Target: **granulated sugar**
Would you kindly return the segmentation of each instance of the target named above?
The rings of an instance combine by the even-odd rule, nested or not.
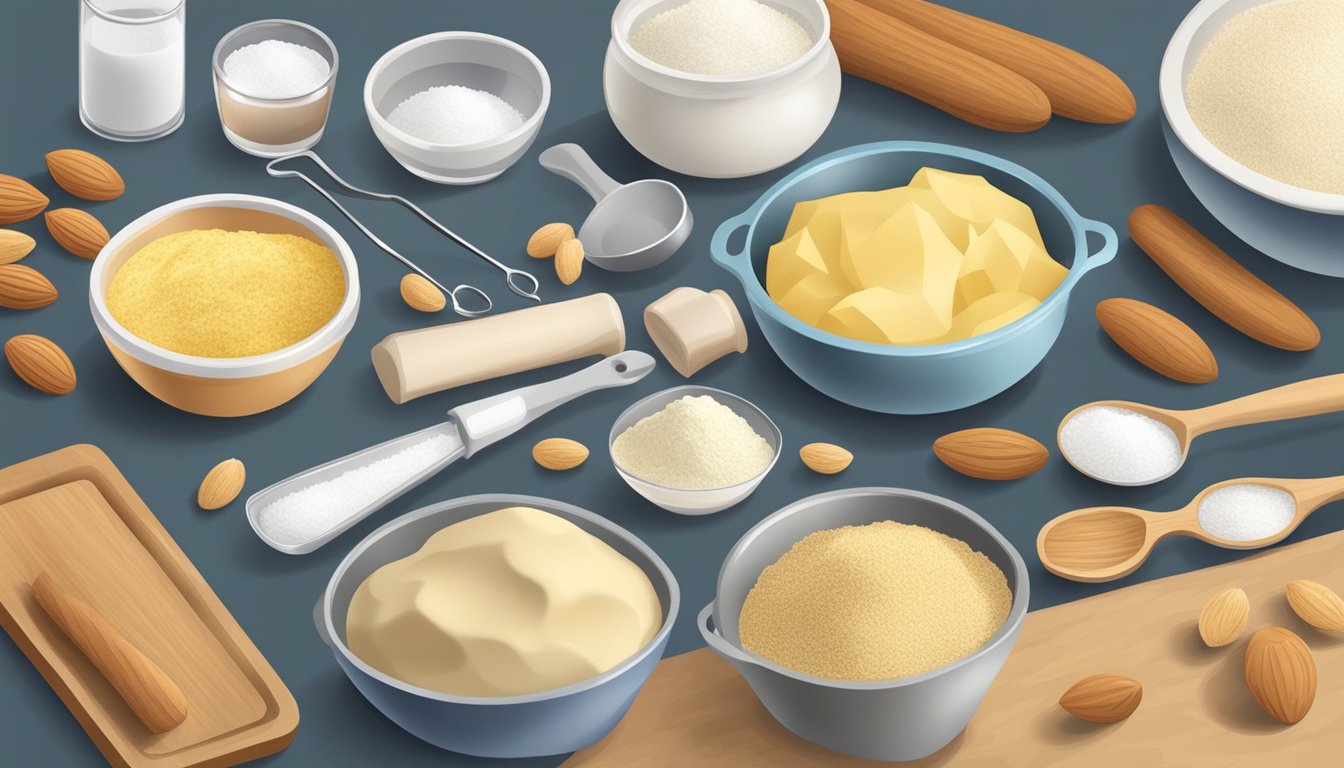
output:
[[[1344,0],[1290,0],[1253,7],[1230,20],[1212,36],[1191,70],[1186,85],[1187,106],[1199,130],[1218,148],[1247,167],[1278,180],[1304,188],[1331,193],[1344,193]]]
[[[433,87],[415,94],[398,105],[387,118],[394,127],[424,141],[440,144],[466,144],[489,140],[509,133],[519,128],[525,121],[524,116],[510,104],[494,94],[457,85]]]
[[[612,446],[612,458],[620,468],[643,480],[667,487],[688,490],[723,488],[751,480],[767,469],[774,460],[775,451],[742,417],[710,396],[684,396],[670,403],[660,411],[637,422],[617,437]]]
[[[1107,406],[1093,406],[1078,412],[1060,429],[1059,444],[1068,461],[1084,473],[1108,482],[1124,484],[1146,484],[1163,479],[1179,469],[1183,461],[1181,445],[1175,433],[1165,424],[1145,415],[1122,408]]]
[[[693,74],[723,76],[744,76],[762,73],[784,65],[800,57],[810,49],[814,41],[808,31],[797,21],[786,13],[754,0],[690,0],[646,19],[635,28],[629,38],[630,47],[647,58],[669,68]]]
[[[266,40],[257,43],[240,47],[228,55],[222,65],[225,78],[231,86],[247,96],[266,99],[296,98],[311,93],[325,83],[330,74],[330,64],[319,52],[298,44],[277,40]]]
[[[456,433],[434,435],[383,458],[344,472],[328,480],[317,482],[280,498],[260,509],[257,519],[258,525],[267,536],[283,545],[296,546],[311,541],[338,526],[352,515],[451,454],[462,446]]]
[[[1278,488],[1255,484],[1237,484],[1223,487],[1208,494],[1200,502],[1197,512],[1200,527],[1214,536],[1233,541],[1253,541],[1279,533],[1291,523],[1296,511],[1296,502],[1292,495]]]
[[[855,681],[887,680],[921,674],[959,660],[984,645],[1002,625],[1010,612],[1013,596],[1002,571],[982,553],[973,550],[964,542],[925,527],[885,521],[862,526],[851,526],[815,532],[803,538],[773,564],[764,569],[745,600],[738,624],[742,647],[783,666],[818,677]]]

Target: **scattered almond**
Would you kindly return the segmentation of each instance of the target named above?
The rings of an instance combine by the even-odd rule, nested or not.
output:
[[[199,486],[197,500],[201,509],[212,510],[221,508],[229,504],[239,495],[245,484],[246,473],[244,464],[236,458],[230,458],[215,465],[206,475]]]
[[[1317,582],[1309,580],[1293,580],[1286,585],[1286,597],[1293,611],[1306,623],[1319,630],[1334,632],[1344,631],[1344,599],[1328,587]]]
[[[566,241],[574,239],[575,235],[573,228],[568,223],[550,223],[539,228],[530,238],[527,244],[526,251],[528,255],[534,258],[547,258],[555,255],[560,245]]]
[[[1248,642],[1244,662],[1244,674],[1249,689],[1256,701],[1266,713],[1283,723],[1291,725],[1301,721],[1311,708],[1317,689],[1317,669],[1310,650],[1299,636],[1285,628],[1272,626],[1258,630]]]
[[[584,264],[584,251],[580,240],[570,238],[561,243],[555,254],[555,266],[557,277],[566,285],[571,285],[579,279]]]
[[[995,428],[977,428],[955,432],[938,438],[933,445],[934,454],[953,470],[972,477],[991,480],[1009,480],[1024,477],[1041,469],[1048,462],[1049,452],[1044,445],[1028,436],[1008,430]]]
[[[71,208],[63,208],[50,211],[45,214],[46,223],[49,231],[58,244],[74,255],[91,260],[95,258],[111,238],[104,226],[92,215],[84,211]]]
[[[0,224],[10,224],[30,219],[44,210],[49,202],[48,198],[30,184],[22,179],[0,173]]]
[[[1125,676],[1110,674],[1097,674],[1082,679],[1069,688],[1059,700],[1060,706],[1076,717],[1092,723],[1107,724],[1126,719],[1136,710],[1142,700],[1142,686],[1136,681]]]
[[[400,294],[406,304],[412,308],[422,312],[438,312],[446,306],[446,298],[440,289],[427,279],[418,274],[410,273],[403,277],[400,284]]]
[[[815,472],[822,474],[836,474],[847,468],[853,460],[853,453],[837,445],[820,442],[815,442],[803,446],[799,452],[800,458],[807,467]]]
[[[584,463],[590,454],[586,446],[576,441],[565,438],[547,438],[536,443],[532,451],[532,455],[537,464],[547,469],[559,471],[572,469]]]
[[[1198,621],[1199,634],[1206,645],[1212,648],[1228,645],[1240,637],[1246,626],[1250,612],[1249,600],[1244,590],[1237,588],[1229,588],[1215,595],[1206,602],[1200,614]]]
[[[1111,298],[1100,302],[1096,308],[1096,316],[1101,327],[1112,340],[1133,358],[1153,371],[1174,380],[1186,383],[1208,383],[1218,378],[1218,364],[1212,352],[1200,336],[1180,319],[1150,304],[1126,298]]]
[[[53,342],[41,336],[26,334],[15,336],[4,344],[5,357],[16,374],[25,382],[37,390],[54,395],[63,395],[73,391],[76,385],[76,375],[74,367],[67,355]]]
[[[19,310],[29,310],[48,306],[57,300],[58,292],[54,285],[41,273],[25,265],[17,264],[0,264],[0,307]]]
[[[78,198],[94,201],[107,201],[121,196],[125,190],[124,182],[118,172],[108,163],[94,154],[79,149],[63,149],[48,153],[45,157],[47,168],[54,181],[65,191]]]
[[[0,229],[0,265],[13,263],[22,259],[32,251],[35,246],[35,240],[27,234],[15,230],[5,229]]]

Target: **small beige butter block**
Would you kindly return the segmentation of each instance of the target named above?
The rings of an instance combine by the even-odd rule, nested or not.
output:
[[[647,306],[644,315],[646,330],[662,354],[681,375],[688,378],[709,364],[733,352],[746,352],[748,341],[746,330],[740,314],[729,295],[721,289],[707,292],[691,287],[679,287]]]

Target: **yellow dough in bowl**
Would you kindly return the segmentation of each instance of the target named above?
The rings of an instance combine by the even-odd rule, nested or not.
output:
[[[485,697],[521,695],[566,686],[600,674],[620,664],[653,640],[663,622],[661,603],[645,572],[605,543],[561,517],[534,508],[516,507],[498,510],[450,525],[435,533],[415,554],[382,566],[361,584],[350,603],[346,626],[347,645],[356,656],[383,673],[413,685],[455,695]]]

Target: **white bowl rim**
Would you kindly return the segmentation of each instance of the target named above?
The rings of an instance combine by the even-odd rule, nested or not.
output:
[[[374,63],[365,79],[363,98],[365,109],[369,119],[379,129],[385,131],[398,140],[420,151],[472,151],[500,146],[536,131],[548,110],[552,87],[548,71],[537,56],[521,44],[500,36],[470,31],[445,31],[425,35],[408,40],[387,51]],[[372,91],[375,79],[381,76],[394,60],[419,47],[444,40],[470,40],[491,43],[518,53],[534,67],[540,76],[542,89],[538,106],[517,129],[505,134],[473,143],[447,144],[425,141],[393,126],[374,104]]]
[[[360,292],[357,263],[349,245],[335,229],[312,213],[280,200],[246,194],[220,193],[183,198],[154,208],[123,227],[104,247],[92,266],[89,286],[90,308],[97,328],[108,341],[141,362],[172,373],[215,379],[251,378],[286,370],[309,360],[342,340],[353,327],[359,306]],[[262,355],[234,358],[211,358],[183,354],[155,345],[136,336],[115,319],[107,307],[102,284],[111,254],[147,226],[182,211],[214,207],[251,209],[283,216],[307,227],[334,245],[333,251],[345,270],[346,294],[336,313],[314,333],[290,346]]]
[[[1164,115],[1176,136],[1201,162],[1234,183],[1264,198],[1292,207],[1312,212],[1337,215],[1344,214],[1344,194],[1330,193],[1307,189],[1275,179],[1245,166],[1212,143],[1199,129],[1190,113],[1186,102],[1183,64],[1195,35],[1208,24],[1215,13],[1235,0],[1201,0],[1179,25],[1169,42],[1162,60],[1159,73],[1159,97]],[[1254,0],[1254,8],[1282,0]]]

